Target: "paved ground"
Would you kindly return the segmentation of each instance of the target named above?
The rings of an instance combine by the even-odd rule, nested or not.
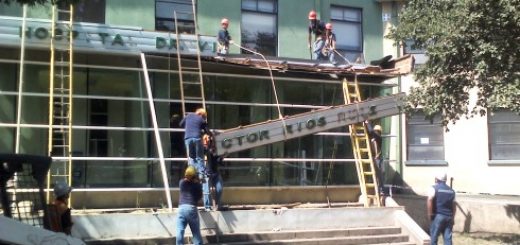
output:
[[[517,234],[507,234],[485,233],[455,233],[453,239],[453,244],[462,245],[520,245],[520,232]],[[441,241],[439,244],[443,244]]]

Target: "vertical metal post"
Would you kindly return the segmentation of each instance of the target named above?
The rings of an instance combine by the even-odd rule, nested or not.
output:
[[[161,169],[165,192],[166,197],[168,204],[168,209],[172,212],[172,204],[170,191],[168,179],[166,173],[165,161],[164,156],[162,145],[158,128],[158,126],[153,97],[150,84],[145,55],[146,54],[142,53],[140,54],[143,71],[143,74],[145,79],[145,83],[148,99],[150,109],[151,117],[154,129],[155,139],[159,156]]]
[[[27,8],[27,4],[23,4],[23,11],[21,39],[20,63],[19,72],[19,81],[17,111],[16,133],[15,152],[17,154],[19,153],[20,143],[20,135],[21,125],[20,127],[21,121],[22,95],[24,80],[24,64],[25,54],[26,26]]]

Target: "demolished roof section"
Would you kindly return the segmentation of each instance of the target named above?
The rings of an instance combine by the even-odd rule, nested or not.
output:
[[[266,59],[269,64],[269,67],[273,70],[284,72],[287,71],[297,71],[301,72],[333,74],[340,76],[347,76],[356,74],[361,75],[378,77],[391,78],[396,76],[409,74],[413,70],[414,61],[413,56],[407,55],[399,58],[385,61],[378,65],[352,64],[343,64],[335,66],[328,62],[319,63],[313,60],[293,59],[277,57],[267,57]],[[229,56],[203,57],[203,59],[243,66],[259,69],[268,69],[268,65],[263,59],[258,56],[244,55],[227,55]]]

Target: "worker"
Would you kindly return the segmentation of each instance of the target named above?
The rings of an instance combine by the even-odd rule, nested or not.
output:
[[[323,49],[323,53],[325,58],[329,58],[328,59],[332,64],[336,65],[337,63],[335,59],[336,40],[336,36],[333,32],[332,29],[332,24],[328,22],[325,26],[325,45]]]
[[[382,128],[379,124],[372,127],[372,124],[368,120],[365,121],[370,139],[370,143],[371,147],[372,157],[374,161],[377,183],[378,183],[379,191],[380,196],[382,196],[381,203],[384,207],[384,194],[385,196],[384,187],[384,160],[382,156]]]
[[[309,12],[308,19],[309,19],[308,34],[308,48],[311,49],[311,53],[312,59],[319,60],[323,59],[323,55],[322,50],[325,44],[324,36],[325,32],[325,24],[321,21],[317,19],[317,12],[313,10]],[[311,47],[312,39],[312,33],[315,37],[315,41]]]
[[[73,223],[71,217],[71,210],[68,206],[68,201],[72,188],[63,182],[57,182],[53,189],[55,198],[52,203],[48,206],[49,216],[49,220],[50,230],[57,232],[61,232],[71,236],[71,230]]]
[[[192,166],[188,166],[185,171],[184,178],[180,180],[179,187],[180,191],[179,198],[179,205],[176,223],[176,245],[184,244],[184,235],[187,224],[188,226],[189,224],[193,239],[193,244],[198,245],[202,244],[202,238],[200,228],[200,223],[197,208],[197,204],[202,197],[202,187],[199,180],[196,169]]]
[[[179,124],[180,126],[185,128],[185,135],[184,137],[188,160],[188,164],[195,166],[200,176],[198,176],[202,179],[205,173],[204,158],[204,150],[202,142],[202,135],[205,133],[210,133],[207,127],[207,122],[206,120],[207,114],[206,110],[202,108],[198,108],[194,113],[189,113],[183,118]]]
[[[447,177],[446,173],[442,172],[436,175],[435,180],[435,185],[432,186],[428,192],[427,205],[427,215],[431,222],[430,229],[431,245],[437,245],[438,238],[440,234],[443,234],[444,245],[452,245],[452,233],[454,222],[454,218],[456,209],[455,194],[454,190],[446,184]]]
[[[229,52],[229,44],[233,42],[230,35],[228,31],[229,21],[226,17],[221,20],[221,25],[222,29],[220,30],[219,31],[217,36],[218,40],[218,47],[217,54],[223,55],[227,55]]]
[[[216,155],[216,146],[213,134],[207,136],[207,140],[205,140],[205,145],[207,160],[207,173],[209,178],[207,182],[203,184],[204,200],[205,209],[210,210],[212,206],[212,198],[214,198],[215,203],[217,211],[222,210],[221,199],[223,191],[223,182],[222,177],[219,171],[219,166],[223,166],[223,161],[224,157]],[[211,188],[214,190],[214,197],[210,192]]]

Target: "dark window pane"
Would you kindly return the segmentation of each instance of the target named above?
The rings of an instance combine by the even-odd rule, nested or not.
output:
[[[412,161],[417,160],[444,160],[444,129],[440,123],[439,118],[435,118],[432,123],[424,118],[424,114],[420,112],[413,115],[407,122],[407,142],[408,160]]]
[[[276,51],[277,46],[276,25],[276,15],[260,13],[250,12],[242,12],[242,46],[256,51],[261,53],[265,55],[275,56],[277,52]]]
[[[520,148],[520,116],[508,110],[498,110],[489,113],[489,138],[490,160],[516,160],[520,159],[520,151],[517,150]]]

